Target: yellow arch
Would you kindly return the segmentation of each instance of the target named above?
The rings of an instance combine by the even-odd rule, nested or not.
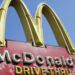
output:
[[[36,25],[38,25],[38,30],[41,37],[42,34],[41,33],[43,32],[41,30],[42,28],[41,28],[42,26],[41,26],[41,15],[43,13],[44,15],[45,16],[48,22],[48,21],[53,31],[57,41],[58,42],[59,46],[63,46],[63,47],[66,47],[68,49],[69,53],[74,53],[75,52],[75,50],[71,41],[64,27],[63,27],[63,25],[53,10],[52,10],[52,8],[50,8],[49,6],[43,3],[38,6],[38,8],[37,8],[36,13],[34,14],[34,19],[36,19]],[[41,32],[41,33],[40,32]]]
[[[0,35],[0,40],[1,46],[4,46],[5,42],[5,36],[4,38],[5,32],[5,23],[7,11],[9,6],[13,6],[16,10],[20,18],[21,22],[23,26],[24,31],[26,35],[27,41],[28,41],[31,42],[29,41],[34,42],[35,47],[37,44],[40,45],[44,46],[42,42],[44,41],[41,42],[40,38],[39,40],[39,35],[38,34],[35,26],[34,25],[34,21],[33,23],[32,18],[28,10],[22,1],[23,0],[4,0],[1,6],[0,11],[0,30],[1,28]]]
[[[75,50],[69,37],[62,24],[59,19],[56,15],[54,11],[47,5],[43,3],[39,5],[33,17],[33,19],[29,12],[26,6],[22,1],[23,0],[4,0],[1,6],[0,11],[0,45],[3,46],[5,45],[5,39],[4,37],[5,33],[4,35],[5,31],[5,23],[7,11],[9,6],[13,6],[16,10],[20,18],[21,22],[23,26],[24,31],[26,35],[27,41],[31,42],[30,41],[34,42],[34,45],[37,46],[43,46],[44,48],[44,45],[42,33],[41,17],[42,12],[43,13],[50,25],[53,31],[57,41],[59,45],[59,46],[63,46],[67,47],[67,48],[69,52],[69,53],[74,54]]]

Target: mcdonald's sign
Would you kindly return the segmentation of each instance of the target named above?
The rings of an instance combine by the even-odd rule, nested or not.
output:
[[[52,8],[48,6],[49,5],[43,3],[38,6],[36,11],[33,17],[30,14],[26,6],[23,2],[22,0],[3,0],[3,2],[0,8],[0,75],[75,75],[75,48],[73,46],[68,34],[63,26],[61,22],[55,13],[52,9]],[[17,42],[18,41],[5,40],[5,24],[7,12],[9,6],[13,6],[17,12],[18,14],[20,19],[23,26],[24,31],[28,42]],[[43,13],[52,29],[58,43],[58,44],[60,47],[45,45],[43,39],[42,29],[41,20],[41,16]],[[29,42],[33,42],[31,43],[27,43]]]

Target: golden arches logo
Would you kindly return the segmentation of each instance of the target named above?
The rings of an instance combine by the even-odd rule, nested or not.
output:
[[[34,42],[34,45],[37,46],[43,46],[44,48],[44,44],[42,31],[41,18],[41,14],[45,14],[44,15],[49,23],[53,31],[59,46],[63,46],[67,47],[67,48],[69,52],[69,53],[74,54],[75,52],[75,50],[69,37],[66,31],[58,17],[57,17],[55,13],[52,9],[53,8],[51,8],[47,5],[43,3],[38,6],[36,11],[33,17],[31,16],[26,6],[23,2],[22,0],[4,0],[0,8],[0,46],[5,46],[5,36],[4,38],[5,32],[5,23],[7,11],[9,6],[13,6],[16,10],[20,18],[21,22],[23,26],[23,27],[27,40],[27,41],[31,42],[30,41]]]

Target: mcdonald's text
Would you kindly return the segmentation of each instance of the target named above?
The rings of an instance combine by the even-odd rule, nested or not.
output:
[[[41,66],[45,64],[46,62],[46,66],[51,66],[62,67],[62,66],[66,67],[66,66],[70,68],[72,68],[74,65],[73,61],[74,63],[75,59],[74,57],[63,58],[65,57],[63,56],[60,57],[62,58],[56,57],[54,58],[50,56],[46,56],[44,57],[39,55],[35,57],[34,56],[32,53],[28,52],[24,52],[23,51],[22,56],[18,53],[14,53],[11,57],[10,54],[8,51],[9,50],[4,50],[2,55],[0,52],[0,61],[1,63],[5,61],[5,58],[7,63],[11,63],[12,62],[14,64],[18,64],[23,61],[23,64],[26,65],[30,65],[34,63],[35,61],[36,63],[36,65]],[[22,60],[21,61],[21,59],[22,59]]]

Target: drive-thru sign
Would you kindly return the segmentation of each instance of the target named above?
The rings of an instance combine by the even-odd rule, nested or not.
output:
[[[30,14],[26,6],[23,2],[22,0],[4,0],[0,8],[0,75],[75,75],[75,50],[70,39],[61,22],[57,16],[56,15],[54,11],[47,5],[43,3],[39,5],[33,17]],[[24,31],[28,42],[20,42],[17,41],[5,40],[4,34],[5,36],[5,23],[7,11],[9,6],[13,6],[16,10],[20,18],[21,22],[23,26]],[[48,21],[53,31],[59,46],[60,47],[54,46],[44,45],[43,37],[42,32],[41,18],[42,12]],[[29,42],[33,42],[31,43],[27,43]]]

